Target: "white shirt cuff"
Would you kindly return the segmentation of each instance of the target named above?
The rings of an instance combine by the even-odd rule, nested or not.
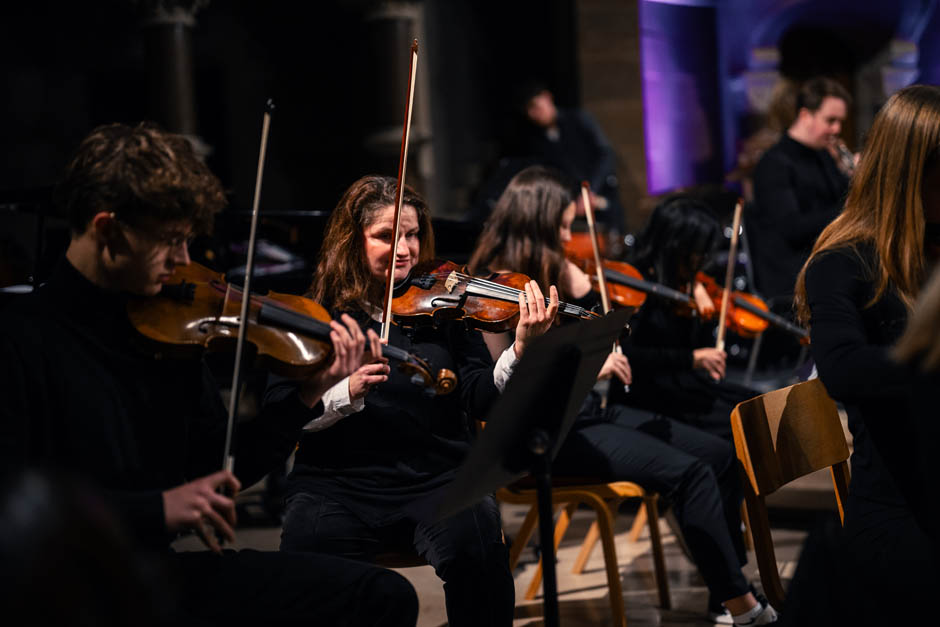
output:
[[[516,356],[513,343],[508,348],[504,350],[496,362],[493,373],[494,383],[499,391],[503,391],[519,360]]]
[[[349,396],[349,377],[346,377],[324,393],[322,397],[324,408],[323,414],[307,423],[304,427],[304,431],[317,431],[326,429],[345,417],[361,411],[364,407],[364,398],[352,400]]]

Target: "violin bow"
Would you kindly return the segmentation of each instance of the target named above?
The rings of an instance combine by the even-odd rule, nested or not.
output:
[[[736,263],[738,239],[741,221],[742,207],[742,199],[739,198],[736,204],[734,213],[730,245],[725,277],[725,281],[720,310],[718,323],[717,338],[715,347],[720,350],[724,350],[725,344],[726,319],[731,295],[734,270]]]
[[[602,304],[602,308],[604,315],[608,314],[611,310],[610,298],[599,248],[597,237],[593,207],[590,198],[590,186],[588,181],[582,181],[581,188],[581,195],[589,230],[595,264],[598,283]],[[612,348],[613,352],[622,354],[622,349],[619,341],[615,341]],[[625,384],[624,391],[629,393],[630,387]]]
[[[408,82],[408,87],[403,126],[396,193],[393,236],[386,279],[385,292],[383,299],[384,304],[380,338],[387,341],[391,324],[395,260],[397,255],[400,233],[400,224],[407,160],[408,146],[410,138],[411,120],[414,97],[415,76],[418,57],[418,40],[414,39],[411,46],[411,58]]]
[[[254,194],[244,283],[242,293],[233,375],[228,408],[228,417],[223,457],[223,468],[233,473],[235,461],[233,449],[235,418],[237,414],[241,377],[241,369],[247,325],[247,319],[253,272],[260,196],[271,116],[274,109],[273,101],[268,98],[264,110],[259,157]]]

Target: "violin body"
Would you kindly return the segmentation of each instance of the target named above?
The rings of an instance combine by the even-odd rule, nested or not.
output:
[[[184,357],[204,351],[234,350],[237,339],[242,292],[226,283],[222,275],[196,263],[176,267],[174,274],[158,296],[130,300],[127,312],[133,325],[143,336],[159,346],[159,354]],[[257,350],[256,359],[276,373],[293,378],[302,378],[315,372],[332,358],[332,348],[328,337],[316,338],[287,333],[277,328],[258,323],[257,315],[261,305],[270,302],[327,324],[331,321],[328,312],[316,302],[299,296],[269,292],[265,297],[253,297],[249,307],[246,338]]]
[[[514,328],[518,321],[519,309],[517,298],[508,292],[502,297],[480,297],[485,290],[477,288],[461,266],[449,261],[435,260],[415,267],[406,283],[396,289],[392,309],[397,322],[403,325],[438,324],[444,320],[464,320],[470,327],[489,332],[503,332]],[[503,273],[490,276],[487,281],[516,290],[523,290],[529,279],[526,275],[518,273]]]
[[[640,282],[645,282],[641,273],[633,266],[627,263],[603,259],[602,263],[608,291],[608,296],[613,304],[622,308],[629,307],[635,310],[640,308],[644,303],[647,297],[647,292],[627,284],[624,279],[626,276]],[[595,263],[589,259],[579,260],[582,268],[591,278],[592,286],[595,291],[600,290]]]
[[[205,350],[230,350],[236,347],[242,291],[226,283],[222,275],[195,263],[179,266],[159,296],[131,300],[128,305],[129,318],[140,333],[158,348],[159,353],[183,357]],[[247,316],[246,340],[256,347],[256,359],[260,365],[289,378],[305,378],[332,361],[333,351],[330,339],[330,314],[315,301],[297,295],[269,292],[264,296],[252,295]],[[383,346],[383,356],[396,361],[399,369],[411,377],[412,381],[435,394],[445,394],[455,390],[457,382],[455,374],[445,368],[434,373],[427,362],[412,354],[393,346]]]
[[[397,322],[405,326],[425,324],[438,324],[444,320],[463,320],[468,327],[494,333],[509,331],[517,325],[519,313],[519,294],[523,293],[530,278],[522,273],[494,273],[486,277],[476,277],[467,273],[465,268],[448,261],[434,260],[415,267],[405,282],[396,288],[392,304],[392,312]],[[559,302],[559,314],[585,319],[596,318],[600,315],[575,305]],[[546,307],[550,303],[546,297]]]

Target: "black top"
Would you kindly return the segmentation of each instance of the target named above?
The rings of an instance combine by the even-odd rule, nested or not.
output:
[[[876,254],[870,246],[860,245],[856,249],[844,248],[821,255],[809,267],[806,276],[807,301],[811,311],[811,350],[821,379],[830,395],[844,404],[854,441],[851,468],[850,496],[893,505],[903,505],[904,501],[889,469],[899,472],[910,465],[907,458],[913,438],[907,407],[912,372],[889,358],[888,349],[902,334],[907,318],[907,310],[892,287],[872,306],[867,306],[873,295]]]
[[[452,480],[470,447],[471,419],[483,419],[499,393],[493,379],[494,364],[479,332],[467,331],[462,322],[449,321],[436,328],[430,326],[404,330],[395,324],[390,329],[390,344],[416,354],[431,363],[434,369],[448,368],[458,376],[458,388],[449,395],[430,396],[391,363],[389,379],[373,388],[365,398],[364,409],[341,419],[330,427],[304,434],[290,479],[289,493],[308,492],[326,495],[340,502],[369,525],[384,525],[402,518],[405,505],[440,488]],[[265,400],[267,410],[290,413],[306,422],[321,415],[323,410],[299,411],[289,397],[293,388],[291,382],[278,382],[269,387]],[[379,331],[380,324],[358,312],[353,314],[364,327]]]
[[[755,262],[760,291],[768,298],[792,296],[797,275],[820,233],[840,212],[848,182],[826,150],[812,149],[785,135],[761,157],[754,172],[755,205],[749,219],[749,242]]]
[[[82,476],[103,488],[144,544],[164,548],[171,538],[165,528],[162,492],[221,469],[227,416],[216,386],[202,360],[159,360],[137,348],[136,333],[126,317],[126,296],[101,290],[63,259],[46,285],[11,305],[0,314],[0,379],[3,383],[0,417],[0,464],[5,474],[29,467],[56,467]],[[289,419],[276,421],[263,417],[238,426],[235,473],[246,487],[288,457],[299,435],[300,422]]]
[[[612,226],[622,230],[622,207],[619,200],[618,182],[615,171],[615,153],[596,121],[588,114],[579,110],[558,109],[557,124],[557,136],[553,138],[546,129],[532,126],[526,147],[528,151],[546,165],[550,165],[560,170],[576,182],[587,180],[593,192],[607,199],[609,204],[606,211],[599,212],[598,217]]]

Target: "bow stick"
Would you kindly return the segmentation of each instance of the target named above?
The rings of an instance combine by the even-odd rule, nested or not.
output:
[[[223,457],[223,468],[233,473],[235,461],[233,449],[235,418],[237,413],[241,378],[240,373],[247,327],[246,323],[250,298],[242,298],[239,321],[233,376],[228,409],[228,417]],[[264,111],[259,157],[254,194],[243,293],[250,294],[253,271],[259,203],[268,136],[271,118],[274,107],[272,100],[268,99]]]
[[[601,297],[603,313],[607,314],[611,311],[610,298],[598,243],[595,224],[593,207],[590,198],[590,186],[588,181],[582,181],[581,188],[582,201],[584,205],[585,214],[587,221],[594,259],[599,289]],[[613,352],[622,353],[622,349],[618,340],[613,343]],[[629,392],[629,385],[624,384],[624,391]]]
[[[716,344],[716,348],[720,350],[724,350],[725,344],[725,325],[731,292],[733,288],[732,283],[737,253],[738,235],[740,228],[742,208],[742,201],[740,198],[736,204],[734,213],[730,247],[726,270],[725,281],[718,323],[718,327]]]
[[[395,262],[400,234],[400,224],[407,159],[407,153],[410,136],[411,118],[414,95],[415,76],[418,56],[418,41],[414,39],[411,46],[411,59],[408,82],[408,95],[406,101],[396,192],[392,246],[390,253],[383,301],[384,305],[380,337],[383,340],[388,340],[392,316],[392,309],[394,274]]]

